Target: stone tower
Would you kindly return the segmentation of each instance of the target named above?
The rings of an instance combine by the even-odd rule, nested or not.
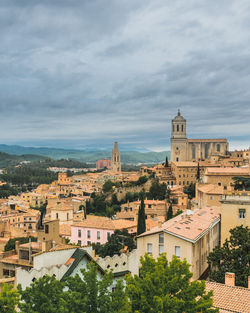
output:
[[[186,126],[186,121],[181,115],[180,110],[178,110],[178,114],[177,115],[172,121],[172,125],[171,144],[171,161],[173,162],[186,161],[187,159],[187,147]]]
[[[121,172],[121,165],[120,150],[118,148],[118,142],[115,142],[114,145],[114,150],[113,148],[112,153],[111,170],[114,172]]]

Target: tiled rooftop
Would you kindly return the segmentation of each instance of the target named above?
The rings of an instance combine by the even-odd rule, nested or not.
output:
[[[234,286],[230,286],[214,282],[206,282],[206,290],[208,291],[213,290],[213,306],[220,309],[220,313],[229,312],[246,313],[250,313],[250,289]]]
[[[197,209],[194,211],[189,211],[188,215],[186,212],[185,212],[167,221],[160,227],[156,227],[149,231],[142,234],[138,237],[149,235],[163,231],[164,231],[178,237],[181,237],[189,241],[195,242],[201,234],[207,230],[212,224],[219,220],[219,208],[203,208],[201,209]]]

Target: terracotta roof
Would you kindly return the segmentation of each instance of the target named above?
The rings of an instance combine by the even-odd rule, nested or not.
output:
[[[234,286],[229,286],[224,284],[213,282],[206,282],[206,290],[208,291],[213,290],[213,303],[214,307],[219,308],[221,312],[229,312],[246,313],[250,313],[250,289]]]
[[[167,221],[160,227],[156,227],[151,230],[144,233],[137,237],[147,236],[152,234],[158,233],[163,231],[173,235],[184,239],[192,242],[196,242],[203,233],[214,223],[219,222],[219,208],[207,208],[197,209],[194,211],[189,211],[190,215],[185,212]]]
[[[21,248],[29,248],[29,245],[31,245],[31,248],[34,249],[38,250],[42,250],[42,243],[40,242],[32,242],[30,243],[21,244],[20,247]]]
[[[204,193],[211,194],[215,194],[222,195],[224,192],[224,187],[222,186],[220,186],[212,184],[203,184],[205,185],[200,185],[198,186],[198,190]]]
[[[131,227],[133,227],[135,222],[123,219],[117,220],[113,220],[106,217],[100,216],[87,215],[87,219],[83,220],[84,221],[74,223],[71,227],[84,227],[88,228],[107,229],[113,230],[117,229],[121,229]]]

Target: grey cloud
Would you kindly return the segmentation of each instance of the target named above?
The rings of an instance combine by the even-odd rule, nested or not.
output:
[[[187,120],[189,137],[227,137],[236,142],[248,142],[250,129],[249,122],[250,107],[249,102],[249,85],[250,75],[248,1],[243,0],[211,1],[195,1],[134,0],[48,1],[4,1],[0,5],[0,107],[2,120],[0,126],[0,142],[17,142],[56,142],[71,146],[86,142],[107,143],[115,138],[121,142],[148,147],[169,147],[169,141],[171,120],[179,107]]]

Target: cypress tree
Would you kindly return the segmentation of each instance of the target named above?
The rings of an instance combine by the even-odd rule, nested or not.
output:
[[[197,170],[196,179],[199,180],[200,178],[200,170],[199,161],[198,163]]]
[[[168,161],[168,157],[166,155],[165,167],[169,167]]]
[[[167,220],[171,219],[173,216],[173,214],[172,203],[171,203],[168,209],[167,216]]]
[[[144,197],[141,198],[141,203],[139,208],[138,217],[137,231],[137,235],[141,235],[140,234],[145,232],[146,230],[146,219],[145,210]]]

